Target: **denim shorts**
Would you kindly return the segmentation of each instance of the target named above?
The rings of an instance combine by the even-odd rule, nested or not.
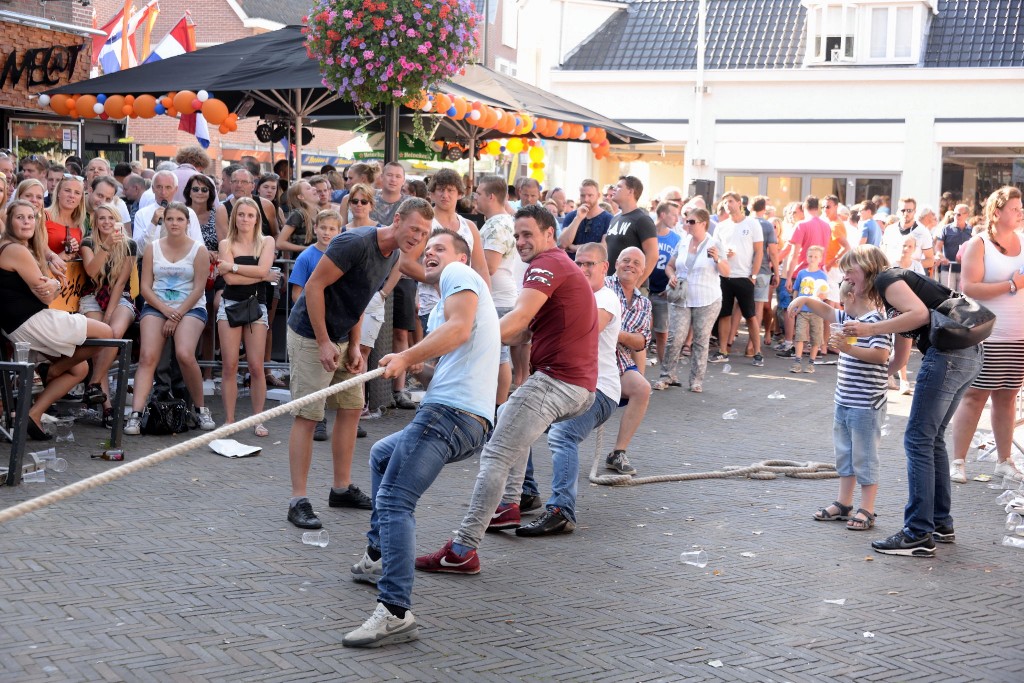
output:
[[[205,325],[208,319],[208,315],[206,309],[197,307],[189,310],[184,317],[192,317],[198,319]],[[156,316],[166,320],[166,317],[158,310],[146,302],[143,307],[140,318],[141,319],[147,316]]]
[[[226,310],[227,306],[238,303],[240,303],[235,301],[227,300],[222,296],[216,316],[216,321],[227,321],[228,319]],[[268,317],[268,310],[265,304],[260,303],[261,318],[255,320],[253,324],[261,324],[269,328]]]
[[[857,408],[835,404],[833,435],[837,471],[840,477],[856,476],[856,480],[861,486],[877,484],[879,467],[878,447],[881,436],[881,427],[884,416],[885,409]]]

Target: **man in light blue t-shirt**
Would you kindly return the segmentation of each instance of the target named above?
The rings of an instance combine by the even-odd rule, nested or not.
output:
[[[370,452],[373,510],[365,555],[351,570],[354,579],[379,585],[378,608],[362,626],[343,637],[343,646],[372,647],[417,639],[418,627],[410,610],[414,571],[414,512],[418,501],[446,464],[467,459],[480,451],[493,424],[501,340],[498,316],[485,281],[467,265],[471,251],[463,237],[449,230],[434,232],[423,254],[426,283],[438,285],[441,299],[430,313],[426,338],[403,352],[385,356],[380,362],[389,378],[423,365],[418,377],[428,388],[415,417],[406,428],[375,443]],[[437,357],[434,368],[422,364]]]

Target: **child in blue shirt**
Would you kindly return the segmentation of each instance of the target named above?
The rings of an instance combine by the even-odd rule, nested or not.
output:
[[[815,361],[819,351],[824,349],[824,329],[823,321],[814,315],[808,305],[803,305],[795,315],[794,338],[795,357],[791,372],[796,373],[804,372],[813,374]],[[806,267],[798,272],[792,284],[793,291],[798,294],[798,299],[813,299],[826,298],[828,291],[828,276],[821,268],[824,252],[823,247],[815,245],[808,248],[806,256]],[[802,366],[802,356],[804,344],[810,342],[810,360],[805,370]],[[791,302],[789,308],[790,316],[796,310]],[[819,296],[823,286],[826,297]]]

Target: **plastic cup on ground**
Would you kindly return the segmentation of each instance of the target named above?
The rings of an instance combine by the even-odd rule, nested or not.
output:
[[[731,364],[727,363],[725,363],[722,367],[722,372],[723,374],[727,374],[731,373],[732,369]]]
[[[1013,512],[1008,514],[1005,524],[1006,531],[1015,531],[1020,525],[1024,524],[1024,517],[1017,513]]]
[[[45,483],[46,479],[45,474],[45,468],[41,468],[34,471],[25,473],[22,479],[22,483]]]
[[[1008,547],[1013,547],[1015,548],[1024,549],[1024,538],[1013,536],[1004,536],[1001,545]]]
[[[708,554],[703,550],[696,551],[689,551],[681,553],[680,560],[685,564],[699,568],[704,568],[708,563]]]
[[[302,542],[307,545],[317,546],[322,548],[327,546],[329,542],[329,533],[325,530],[319,530],[321,531],[309,532],[304,532],[302,535]]]
[[[29,363],[29,355],[31,348],[30,342],[15,342],[15,362],[22,363]]]
[[[738,415],[738,410],[732,409],[722,414],[722,419],[727,420],[733,420],[737,419]]]

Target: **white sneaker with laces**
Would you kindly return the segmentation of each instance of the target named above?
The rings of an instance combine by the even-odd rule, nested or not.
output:
[[[360,627],[343,636],[342,645],[346,647],[362,647],[366,648],[406,642],[418,639],[418,627],[411,611],[407,610],[404,618],[399,618],[390,613],[383,604],[379,603],[374,612]]]
[[[198,409],[199,428],[204,431],[210,431],[216,429],[216,424],[213,419],[209,407],[203,407]]]
[[[902,395],[911,395],[911,388],[909,382],[904,380],[900,380],[899,385],[899,393]]]
[[[1020,481],[1024,480],[1024,473],[1022,473],[1017,469],[1012,461],[1008,460],[997,462],[997,463],[994,469],[994,476],[1010,477],[1011,478]]]
[[[963,484],[967,483],[967,479],[965,469],[965,459],[953,459],[951,469],[950,478],[953,483]]]
[[[139,412],[132,412],[127,421],[123,429],[123,433],[127,435],[140,435],[142,414]]]

